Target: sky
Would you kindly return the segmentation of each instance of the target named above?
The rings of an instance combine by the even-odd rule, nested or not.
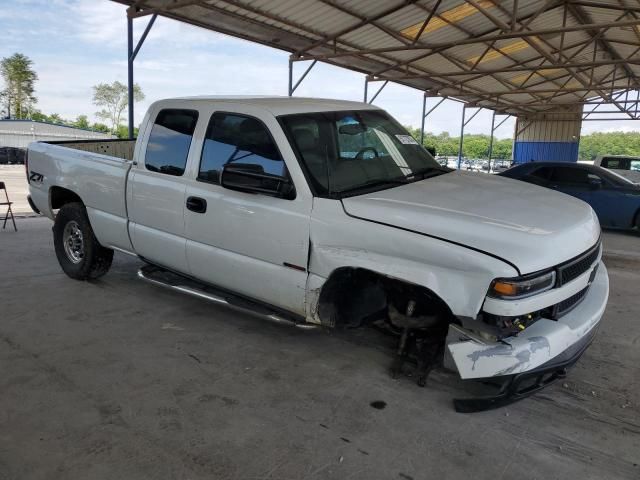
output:
[[[95,113],[99,108],[92,104],[92,86],[117,80],[125,84],[127,79],[125,6],[106,0],[0,0],[0,23],[3,27],[0,44],[0,58],[19,52],[31,58],[39,78],[36,86],[37,108],[45,114],[57,113],[68,120],[84,114],[95,122]],[[141,86],[146,98],[135,106],[135,124],[140,122],[149,104],[162,98],[199,95],[286,95],[288,79],[288,53],[164,18],[158,17],[135,61],[135,82]],[[294,95],[355,100],[363,99],[364,75],[344,69],[318,63],[295,91]],[[419,127],[422,105],[422,94],[417,90],[389,83],[373,103],[385,109],[403,124]],[[454,136],[459,136],[462,107],[460,103],[446,100],[427,119],[425,130],[436,133],[447,131]],[[582,135],[597,131],[640,131],[640,122],[595,122],[583,123]],[[465,133],[490,133],[491,111],[483,110],[465,127]],[[513,137],[514,119],[509,119],[495,132],[498,138]],[[134,19],[134,42],[142,34],[148,18]],[[306,63],[295,63],[294,79],[305,70]],[[428,99],[427,110],[439,100]],[[377,90],[377,83],[371,83],[368,91]]]

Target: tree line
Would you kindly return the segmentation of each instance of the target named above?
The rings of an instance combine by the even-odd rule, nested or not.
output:
[[[593,160],[599,155],[617,155],[640,156],[640,132],[598,132],[581,136],[579,146],[579,160]],[[437,156],[457,156],[459,148],[459,137],[452,137],[446,132],[436,134],[429,132],[425,132],[423,144],[428,148],[434,148]],[[465,158],[488,159],[490,136],[485,134],[470,134],[464,136],[463,145],[463,150]],[[492,159],[512,159],[513,139],[498,139],[494,137],[492,153]],[[410,127],[406,127],[418,142],[420,135],[419,129]]]
[[[0,60],[0,75],[4,82],[4,87],[0,92],[0,118],[19,119],[27,119],[52,123],[113,134],[121,138],[128,138],[128,127],[121,124],[128,107],[128,90],[126,85],[115,80],[112,84],[103,83],[93,86],[92,104],[103,108],[94,115],[105,123],[98,122],[90,123],[87,115],[78,115],[75,120],[64,119],[58,113],[46,114],[36,108],[35,84],[38,78],[33,66],[33,61],[21,53],[16,53]],[[145,97],[139,85],[134,83],[133,93],[135,102],[142,101]],[[137,135],[137,128],[133,131]]]
[[[110,83],[103,83],[93,86],[92,104],[103,108],[94,114],[101,122],[90,122],[87,115],[79,115],[73,120],[66,119],[55,113],[49,114],[43,113],[36,108],[35,84],[38,78],[31,59],[20,53],[16,53],[0,60],[0,75],[4,82],[4,88],[0,92],[0,118],[30,119],[113,134],[121,138],[127,138],[128,130],[126,125],[122,125],[128,106],[127,86],[117,81]],[[606,132],[581,136],[578,158],[591,161],[600,154],[640,156],[640,132]],[[438,134],[425,132],[423,144],[428,148],[433,148],[438,156],[458,156],[459,137],[452,137],[446,132]],[[490,136],[485,134],[471,134],[464,137],[463,150],[465,158],[488,158],[490,140]],[[494,139],[492,153],[493,159],[512,159],[512,139]],[[139,84],[134,84],[134,101],[139,102],[145,98]],[[419,129],[407,126],[410,133],[419,141]]]
[[[425,147],[435,149],[437,156],[457,156],[459,148],[459,137],[453,137],[447,132],[436,134],[429,132],[425,132],[423,143]],[[485,134],[470,134],[464,136],[463,145],[463,150],[465,158],[488,158],[490,140],[490,136]],[[512,139],[499,139],[494,137],[492,152],[492,159],[511,159],[512,147]],[[418,142],[421,134],[418,128],[406,127]]]

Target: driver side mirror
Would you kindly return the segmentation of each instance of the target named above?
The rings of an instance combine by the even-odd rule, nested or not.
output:
[[[233,190],[278,197],[286,199],[294,199],[296,195],[294,185],[288,177],[265,173],[263,168],[259,165],[251,164],[241,164],[225,164],[220,175],[220,184],[225,188]]]
[[[591,189],[596,190],[601,188],[602,186],[602,181],[600,178],[596,177],[590,177],[589,180],[589,184]]]

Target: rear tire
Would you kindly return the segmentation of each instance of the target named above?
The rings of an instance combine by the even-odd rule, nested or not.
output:
[[[113,250],[104,247],[99,244],[92,230],[84,205],[77,202],[64,204],[56,216],[53,228],[54,245],[57,258],[62,270],[71,278],[78,280],[85,280],[96,279],[107,273],[111,265],[113,257]]]

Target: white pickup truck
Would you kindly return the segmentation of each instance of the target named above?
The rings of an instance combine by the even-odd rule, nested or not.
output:
[[[417,360],[419,384],[440,360],[463,379],[492,379],[500,386],[491,396],[455,401],[459,412],[493,408],[536,391],[565,373],[565,368],[575,362],[592,340],[608,299],[608,274],[601,260],[600,225],[588,204],[563,194],[507,178],[452,170],[439,165],[392,117],[375,106],[354,102],[299,98],[209,97],[162,100],[149,107],[136,141],[45,142],[30,144],[27,167],[32,207],[53,220],[55,251],[62,268],[72,279],[92,280],[108,272],[114,250],[135,255],[147,263],[138,275],[157,284],[295,324],[353,328],[376,324],[400,337],[394,372],[398,373],[407,355]]]

